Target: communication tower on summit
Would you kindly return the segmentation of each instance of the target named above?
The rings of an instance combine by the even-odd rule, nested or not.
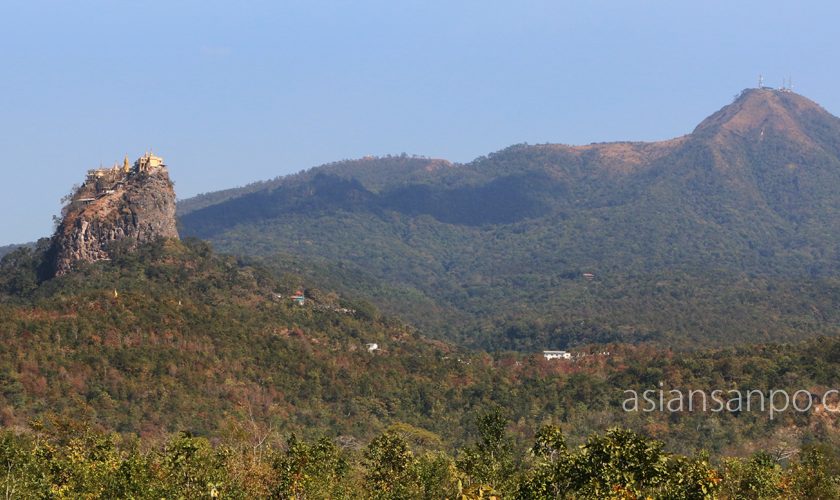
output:
[[[783,78],[783,82],[780,91],[785,92],[792,92],[793,90],[792,77],[788,76],[788,78],[787,79]]]
[[[758,81],[758,88],[761,89],[763,88],[763,75],[759,74]]]

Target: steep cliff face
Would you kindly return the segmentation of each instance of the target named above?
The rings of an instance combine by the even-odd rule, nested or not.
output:
[[[53,271],[58,276],[66,273],[80,262],[93,262],[110,258],[110,250],[113,243],[123,240],[131,247],[141,243],[161,238],[178,238],[175,219],[176,200],[173,186],[166,168],[159,162],[151,166],[140,159],[133,168],[125,167],[90,172],[86,181],[75,193],[52,240]]]

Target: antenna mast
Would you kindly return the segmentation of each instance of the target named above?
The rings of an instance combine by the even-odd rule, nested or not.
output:
[[[763,75],[759,74],[758,81],[758,88],[761,89],[763,88]]]
[[[786,92],[792,92],[793,86],[792,81],[792,77],[788,75],[787,79],[783,78],[783,83],[781,89],[781,91]]]

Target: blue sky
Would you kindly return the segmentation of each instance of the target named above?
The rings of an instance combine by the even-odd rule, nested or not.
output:
[[[791,74],[796,90],[840,115],[838,22],[840,2],[674,1],[345,1],[70,1],[4,0],[0,6],[0,136],[4,180],[0,185],[0,244],[28,241],[50,234],[60,198],[91,168],[129,156],[135,158],[151,147],[167,160],[180,198],[294,172],[329,161],[374,154],[409,153],[465,161],[519,142],[579,144],[615,140],[659,140],[688,133],[703,118],[729,102],[742,88],[755,86],[760,72],[773,87]]]

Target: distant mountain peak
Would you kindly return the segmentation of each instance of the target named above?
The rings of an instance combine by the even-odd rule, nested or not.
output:
[[[815,102],[787,89],[756,88],[744,90],[731,104],[724,107],[701,122],[694,130],[694,135],[702,135],[725,136],[733,134],[746,137],[752,137],[756,135],[760,138],[769,130],[781,133],[801,143],[814,144],[807,131],[807,123],[818,117],[832,119],[831,115]]]

